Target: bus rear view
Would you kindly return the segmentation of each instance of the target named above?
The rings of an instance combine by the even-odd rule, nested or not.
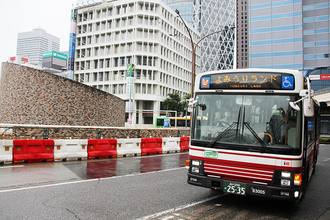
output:
[[[191,144],[189,152],[189,160],[188,183],[193,185],[221,190],[225,192],[244,196],[250,195],[294,201],[298,201],[302,199],[309,180],[314,170],[317,159],[319,140],[319,114],[313,114],[319,111],[319,107],[312,98],[313,91],[309,89],[309,82],[300,72],[293,70],[246,69],[242,70],[214,71],[197,75],[195,86],[195,95],[190,104],[193,109],[191,133]]]

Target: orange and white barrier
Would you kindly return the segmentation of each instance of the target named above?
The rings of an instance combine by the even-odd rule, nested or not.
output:
[[[163,153],[173,153],[180,152],[180,138],[178,137],[171,137],[167,138],[162,138],[163,144],[162,150],[163,148]]]
[[[26,161],[29,162],[40,162],[44,161],[48,162],[52,162],[54,158],[54,140],[14,140],[13,142],[14,146],[13,151],[13,162],[16,163],[22,163]]]
[[[0,140],[0,163],[7,164],[12,163],[13,155],[13,140]]]
[[[163,152],[162,149],[162,138],[141,138],[141,154],[144,155],[161,154]]]
[[[150,138],[116,139],[76,139],[70,140],[66,139],[48,140],[0,140],[0,163],[4,164],[9,163],[38,162],[46,161],[47,162],[55,161],[93,159],[117,157],[147,155],[181,152],[189,150],[190,141],[190,137],[169,137],[167,138]]]
[[[82,160],[87,159],[87,150],[88,140],[86,139],[77,139],[71,140],[61,139],[57,139],[59,140],[55,140],[54,153],[54,160],[56,161],[71,160]]]
[[[116,157],[117,155],[117,139],[91,139],[89,140],[88,141],[88,149],[87,151],[88,155],[88,159],[99,159],[103,158]]]
[[[133,138],[131,139],[117,139],[117,156],[119,157],[130,156],[134,156],[141,155],[141,139],[139,138]]]
[[[190,143],[190,138],[188,137],[180,137],[180,150],[181,152],[186,151],[190,150],[189,149]]]

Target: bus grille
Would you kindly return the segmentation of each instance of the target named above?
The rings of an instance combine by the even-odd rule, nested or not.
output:
[[[213,175],[221,176],[222,178],[235,180],[247,182],[251,182],[253,181],[267,183],[271,182],[273,177],[274,169],[272,168],[263,167],[263,165],[259,164],[261,165],[256,166],[256,164],[251,165],[245,164],[244,165],[237,163],[225,164],[221,163],[209,162],[204,161],[204,170],[206,174]]]

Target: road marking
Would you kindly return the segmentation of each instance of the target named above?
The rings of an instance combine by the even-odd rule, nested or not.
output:
[[[145,216],[141,218],[135,219],[138,220],[146,220],[156,218],[161,216],[165,214],[171,213],[173,212],[182,210],[199,204],[210,201],[211,200],[218,198],[222,196],[222,194],[220,195],[214,196],[207,199],[202,200],[197,202],[188,204],[167,210],[150,215],[146,216]]]
[[[0,169],[8,168],[19,167],[24,167],[24,165],[19,165],[15,166],[8,166],[0,167]]]
[[[330,158],[328,158],[323,160],[320,162],[325,162],[330,160]]]
[[[21,188],[4,190],[0,190],[0,194],[1,193],[26,190],[33,189],[43,188],[57,186],[74,184],[81,183],[97,181],[102,180],[106,180],[120,178],[135,176],[137,176],[151,174],[162,172],[172,171],[174,170],[185,169],[185,167],[178,167],[180,168],[175,168],[157,171],[155,171],[144,173],[137,173],[120,176],[116,176],[110,177],[101,178],[85,180],[76,181],[70,182],[66,182],[53,184],[36,186],[26,187]]]

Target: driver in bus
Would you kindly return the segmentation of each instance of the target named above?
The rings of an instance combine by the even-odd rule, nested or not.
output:
[[[222,122],[223,122],[229,125],[231,125],[234,121],[233,117],[232,116],[232,111],[231,107],[228,107],[228,105],[225,109],[224,115],[226,116],[219,121]]]

